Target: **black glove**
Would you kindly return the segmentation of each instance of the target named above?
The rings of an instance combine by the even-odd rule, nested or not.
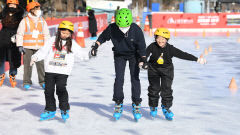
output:
[[[143,62],[143,64],[141,68],[144,69],[148,69],[148,67],[147,58],[145,57],[141,57],[140,60],[140,62]]]
[[[99,46],[96,42],[95,44],[90,47],[92,48],[90,53],[92,56],[96,56],[97,54],[97,50]]]
[[[19,49],[19,52],[25,54],[25,49],[21,46],[17,49]]]

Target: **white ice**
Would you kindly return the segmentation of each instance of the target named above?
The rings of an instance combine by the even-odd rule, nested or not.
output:
[[[173,121],[167,121],[163,116],[161,109],[159,108],[158,116],[154,119],[150,117],[149,112],[147,92],[148,84],[147,75],[147,71],[141,71],[140,77],[141,81],[143,102],[142,103],[142,111],[143,117],[137,123],[133,118],[131,110],[131,86],[128,67],[126,68],[124,88],[125,95],[123,116],[117,122],[112,118],[114,104],[112,100],[114,79],[115,77],[113,61],[112,42],[107,42],[100,47],[98,52],[98,56],[88,61],[84,60],[76,60],[72,74],[68,80],[69,101],[71,106],[70,114],[70,118],[65,124],[61,119],[59,108],[57,111],[57,115],[54,119],[46,121],[39,121],[40,114],[43,112],[45,104],[44,92],[38,84],[37,74],[34,66],[33,79],[33,85],[29,91],[24,90],[22,86],[23,67],[19,67],[17,78],[18,84],[16,88],[11,88],[8,77],[0,89],[0,135],[158,135],[239,135],[240,128],[240,96],[239,92],[234,94],[229,91],[228,86],[232,77],[235,77],[238,85],[240,85],[240,43],[237,42],[237,37],[210,37],[206,38],[198,37],[172,37],[169,42],[178,48],[198,56],[210,45],[212,45],[213,51],[206,56],[208,63],[205,65],[201,65],[195,62],[187,61],[175,58],[173,59],[175,70],[175,76],[173,84],[174,98],[173,105],[171,109],[175,115]],[[153,38],[145,35],[147,46],[153,41]],[[86,39],[86,51],[89,49],[93,41]],[[194,43],[195,39],[199,41],[200,49],[196,51]]]

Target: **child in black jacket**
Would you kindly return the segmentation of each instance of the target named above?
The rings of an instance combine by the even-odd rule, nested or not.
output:
[[[201,64],[205,64],[206,60],[203,58],[198,58],[192,55],[182,51],[169,44],[168,41],[170,37],[170,33],[168,29],[164,28],[158,28],[155,32],[154,34],[155,38],[155,42],[151,43],[147,48],[146,53],[147,58],[151,54],[148,64],[148,78],[149,82],[148,93],[149,99],[150,113],[153,118],[157,115],[157,109],[160,95],[162,99],[161,103],[162,103],[161,107],[166,119],[171,120],[172,120],[174,115],[169,108],[172,106],[173,97],[172,94],[173,91],[171,87],[174,75],[174,69],[172,61],[172,57],[177,57],[181,59],[193,61],[195,61]],[[159,95],[160,91],[162,93]]]

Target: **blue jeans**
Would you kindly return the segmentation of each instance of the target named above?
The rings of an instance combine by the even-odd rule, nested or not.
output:
[[[5,58],[3,58],[0,62],[0,75],[4,73],[5,73],[5,69],[6,55]],[[17,75],[17,68],[14,68],[10,65],[12,64],[9,64],[10,68],[9,73],[9,75],[13,75],[13,76]]]

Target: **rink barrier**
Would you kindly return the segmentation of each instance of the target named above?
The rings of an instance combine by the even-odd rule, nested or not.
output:
[[[170,29],[172,35],[177,35],[175,34],[182,36],[204,36],[202,37],[209,36],[229,36],[232,34],[236,34],[240,32],[240,13],[211,13],[199,14],[179,13],[175,13],[153,12],[152,15],[152,27],[155,32],[156,28],[163,27]]]

